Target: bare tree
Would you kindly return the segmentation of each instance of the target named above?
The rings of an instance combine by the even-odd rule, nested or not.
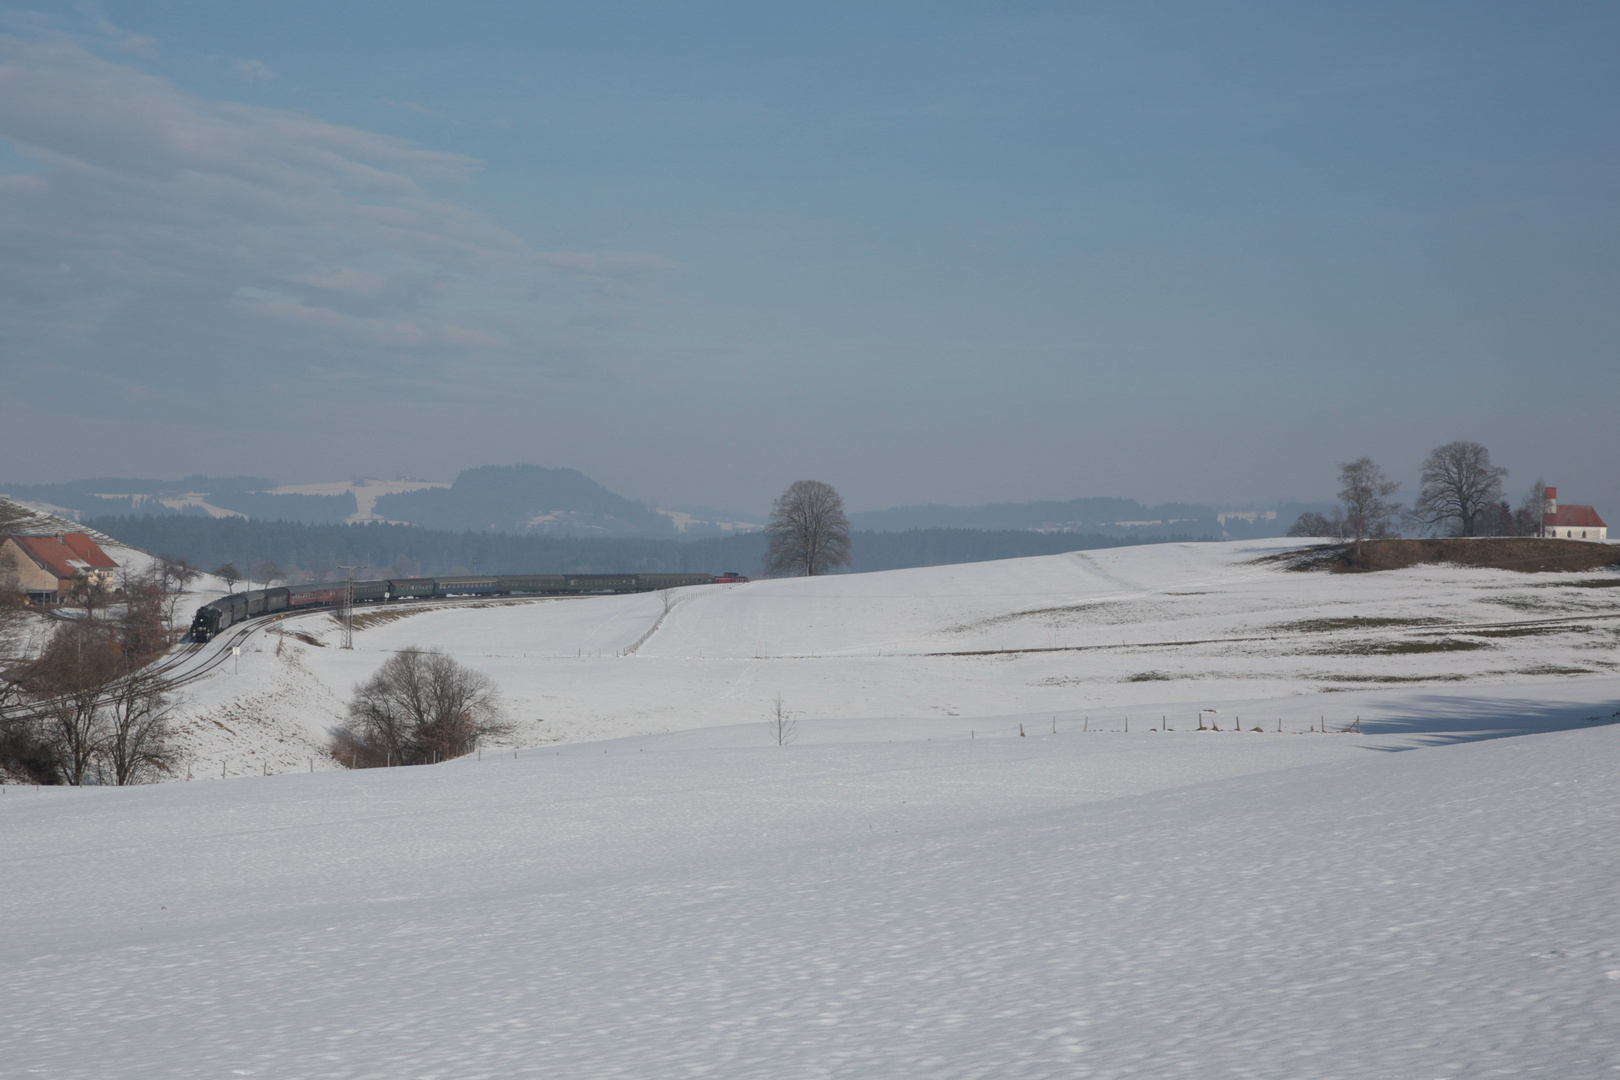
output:
[[[391,764],[425,764],[465,754],[485,740],[509,734],[510,727],[503,718],[498,690],[488,676],[463,666],[442,651],[411,647],[397,652],[354,694],[346,724],[335,733],[332,754],[339,762],[368,768]]]
[[[1477,442],[1455,441],[1433,449],[1420,473],[1421,492],[1413,508],[1413,517],[1422,524],[1436,528],[1449,528],[1454,536],[1477,536],[1478,519],[1485,508],[1501,498],[1501,480],[1507,473],[1506,468],[1492,467],[1488,450]]]
[[[1399,487],[1399,483],[1388,479],[1380,468],[1371,458],[1363,457],[1341,465],[1341,485],[1338,496],[1343,506],[1346,535],[1353,540],[1359,556],[1362,541],[1367,538],[1380,538],[1388,534],[1390,520],[1400,508],[1388,499]]]
[[[256,573],[256,580],[263,582],[263,588],[268,589],[272,582],[283,577],[283,571],[275,562],[267,560],[259,564]]]
[[[93,766],[102,749],[104,701],[112,684],[123,674],[121,650],[110,628],[81,619],[60,626],[41,655],[23,672],[22,683],[45,740],[54,751],[62,777],[70,784],[81,785],[94,777]]]
[[[113,684],[109,692],[101,744],[102,757],[112,782],[120,786],[145,782],[172,772],[179,758],[170,721],[176,703],[164,679],[155,673],[139,671],[130,663],[123,678]]]
[[[1521,501],[1513,516],[1517,534],[1523,536],[1541,536],[1545,533],[1546,489],[1543,479],[1538,477]]]
[[[217,567],[212,571],[213,575],[225,581],[227,592],[233,590],[236,582],[243,579],[243,574],[233,563],[227,562]]]
[[[851,562],[850,526],[841,498],[831,486],[819,481],[796,481],[776,500],[767,528],[769,544],[765,560],[765,570],[768,576],[814,576]]]
[[[165,591],[185,591],[202,573],[188,559],[161,552],[156,558],[154,568]]]
[[[773,710],[767,720],[768,731],[779,746],[793,742],[797,735],[795,715],[785,707],[783,698],[779,694],[773,701]]]
[[[168,626],[173,627],[177,609],[186,591],[201,575],[201,571],[187,559],[167,554],[159,554],[153,568],[164,598],[164,616]]]
[[[122,587],[124,597],[123,616],[119,622],[121,642],[126,655],[144,662],[166,650],[170,643],[170,636],[165,616],[169,609],[161,578],[155,569],[143,573],[124,571]]]
[[[71,599],[84,607],[87,620],[94,620],[96,609],[106,606],[110,592],[105,579],[101,575],[82,574],[73,580],[67,592]]]
[[[1334,518],[1330,519],[1318,512],[1308,511],[1299,516],[1286,532],[1289,537],[1335,537],[1342,538],[1345,532],[1345,526],[1342,517],[1336,513]]]

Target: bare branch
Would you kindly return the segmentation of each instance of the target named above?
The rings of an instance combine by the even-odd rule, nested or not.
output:
[[[848,566],[851,560],[850,527],[841,498],[831,486],[819,481],[797,481],[776,501],[767,529],[769,545],[765,559],[765,573],[770,576],[815,576],[838,566]]]
[[[789,744],[795,740],[797,733],[795,715],[786,709],[783,698],[779,694],[774,700],[772,713],[768,717],[767,724],[769,732],[779,746]]]
[[[466,754],[485,740],[509,734],[510,727],[503,718],[498,691],[489,676],[465,667],[442,651],[410,647],[395,654],[358,690],[350,704],[348,722],[335,734],[332,753],[339,762],[365,767],[430,763]]]
[[[1501,481],[1507,474],[1506,468],[1492,467],[1488,450],[1476,442],[1456,441],[1434,448],[1422,468],[1420,495],[1413,508],[1413,517],[1422,524],[1436,528],[1448,528],[1456,536],[1473,536],[1478,534],[1482,513],[1501,498]]]
[[[1341,486],[1338,496],[1344,507],[1344,523],[1346,536],[1354,541],[1359,555],[1361,542],[1368,537],[1380,538],[1388,534],[1390,521],[1400,508],[1387,500],[1399,487],[1399,483],[1388,479],[1379,466],[1366,456],[1353,461],[1341,464]]]

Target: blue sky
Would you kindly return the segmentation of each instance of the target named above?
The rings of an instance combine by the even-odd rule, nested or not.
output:
[[[448,477],[467,465],[521,461],[578,468],[627,495],[758,510],[794,478],[832,481],[855,507],[1109,495],[1233,502],[1332,495],[1336,462],[1368,453],[1409,481],[1430,446],[1463,437],[1490,445],[1515,492],[1541,474],[1567,498],[1620,507],[1612,434],[1617,394],[1617,23],[1613,5],[1378,4],[820,5],[201,4],[149,2],[5,7],[0,36],[0,482],[118,473],[253,472],[292,482],[362,474]]]

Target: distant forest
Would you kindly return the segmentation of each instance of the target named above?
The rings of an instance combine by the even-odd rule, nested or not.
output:
[[[338,566],[365,564],[365,576],[423,576],[477,571],[492,573],[735,572],[758,577],[766,543],[763,532],[699,539],[589,538],[444,531],[394,524],[324,525],[171,515],[99,517],[84,524],[148,552],[183,557],[206,571],[229,561],[248,573],[263,562],[273,562],[285,572],[310,574],[319,579],[339,576]],[[1156,542],[1208,540],[1212,537],[1165,537],[1147,541],[1099,535],[934,528],[882,533],[853,532],[853,571],[860,572],[994,560]]]

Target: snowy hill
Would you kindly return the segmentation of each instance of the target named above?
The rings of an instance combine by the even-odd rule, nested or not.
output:
[[[187,690],[197,781],[130,789],[0,789],[0,1060],[8,1074],[62,1077],[1108,1077],[1605,1076],[1620,1066],[1620,878],[1613,871],[1620,825],[1620,593],[1604,575],[1522,575],[1441,567],[1348,576],[1288,572],[1258,543],[1133,549],[960,567],[700,588],[659,596],[465,603],[368,612],[352,652],[338,649],[328,615],[289,619]],[[402,644],[441,645],[502,684],[527,744],[427,768],[308,772],[317,744],[355,684]],[[761,723],[775,693],[801,712],[797,741],[778,747]]]
[[[1620,629],[1620,589],[1600,588],[1602,575],[1528,574],[1431,566],[1379,574],[1337,575],[1292,572],[1263,557],[1291,545],[1276,540],[1128,548],[999,562],[678,590],[668,613],[657,595],[398,606],[361,615],[354,652],[339,650],[337,626],[322,613],[263,627],[246,645],[238,667],[224,665],[187,689],[189,738],[208,770],[246,773],[306,768],[352,692],[394,649],[439,646],[497,680],[525,746],[762,721],[777,694],[803,718],[969,718],[975,731],[1032,722],[1171,718],[1172,727],[1195,726],[1201,709],[1303,729],[1325,717],[1339,727],[1358,716],[1397,719],[1410,709],[1411,691],[1456,691],[1469,699],[1519,694],[1579,704],[1593,697],[1586,684],[1614,678]]]

